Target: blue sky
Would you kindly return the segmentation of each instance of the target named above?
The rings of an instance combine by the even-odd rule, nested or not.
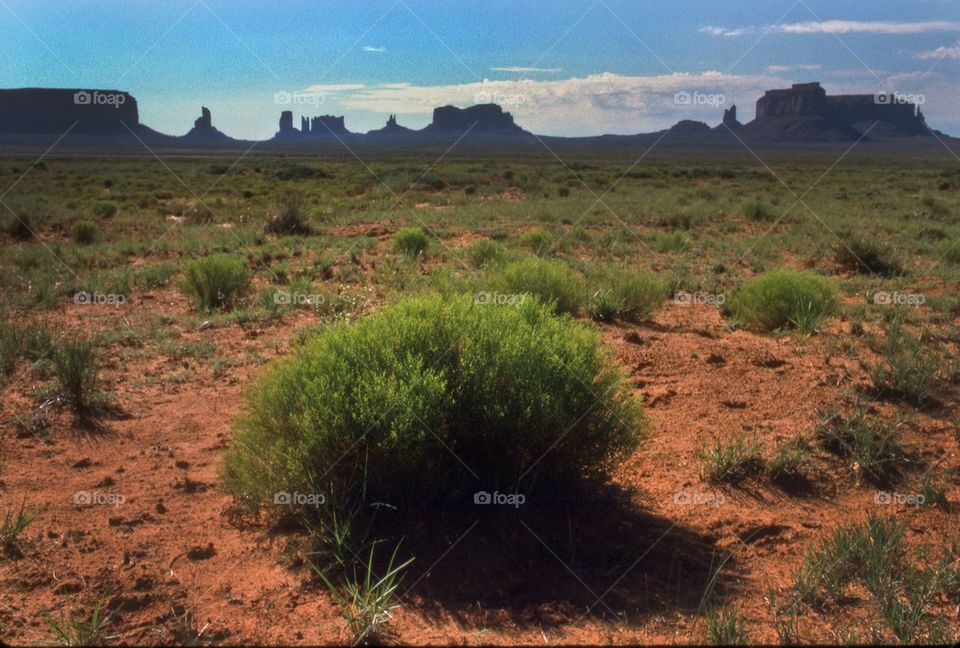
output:
[[[514,114],[521,125],[538,133],[562,135],[649,132],[686,118],[718,123],[723,109],[736,103],[742,120],[751,119],[756,98],[767,88],[820,79],[831,93],[899,92],[922,97],[930,125],[960,135],[960,0],[713,0],[549,0],[383,0],[262,2],[249,0],[35,0],[31,2],[0,0],[0,87],[44,86],[124,89],[138,97],[143,122],[171,135],[186,132],[204,104],[212,109],[215,125],[234,137],[265,138],[275,133],[280,111],[288,107],[306,115],[346,114],[348,128],[360,132],[381,126],[390,112],[412,128],[428,124],[433,106],[495,101]],[[678,106],[676,93],[693,93],[702,100]]]

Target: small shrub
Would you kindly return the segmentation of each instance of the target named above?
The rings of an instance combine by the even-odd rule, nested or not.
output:
[[[188,209],[183,215],[186,222],[195,225],[208,225],[216,222],[216,216],[212,210],[207,206],[198,202]]]
[[[239,259],[224,255],[214,255],[187,264],[181,290],[189,297],[193,299],[197,308],[208,312],[214,310],[234,307],[249,293],[251,274],[249,270]]]
[[[401,228],[394,234],[394,246],[397,251],[407,256],[416,257],[424,255],[429,248],[430,243],[430,239],[429,235],[419,228]]]
[[[652,243],[655,250],[662,253],[680,253],[688,251],[691,245],[690,240],[686,235],[678,231],[661,233],[653,239]]]
[[[521,236],[520,241],[521,245],[527,248],[539,256],[545,255],[549,251],[554,241],[553,235],[545,229],[537,228],[528,231]]]
[[[54,362],[59,395],[77,411],[84,411],[90,409],[93,404],[98,380],[98,369],[96,361],[95,345],[91,342],[81,338],[65,343],[57,349],[54,355]]]
[[[752,222],[772,222],[777,219],[777,215],[771,206],[765,202],[759,199],[753,199],[743,203],[743,212],[745,217]]]
[[[474,474],[482,475],[486,490],[516,488],[519,480],[545,488],[563,488],[587,476],[603,474],[616,458],[637,447],[645,427],[642,409],[631,395],[620,370],[613,367],[599,344],[599,332],[569,319],[556,317],[549,308],[533,299],[512,307],[478,306],[468,294],[447,299],[437,296],[410,298],[353,323],[333,323],[307,340],[297,353],[277,363],[247,394],[248,412],[237,421],[237,435],[224,463],[224,481],[228,489],[247,500],[269,504],[277,492],[334,492],[348,498],[421,507],[467,501],[478,488]],[[329,498],[326,512],[338,506]]]
[[[73,223],[71,227],[71,237],[73,241],[79,244],[90,244],[96,241],[98,233],[98,228],[96,224],[90,221],[80,220]]]
[[[491,239],[484,239],[477,242],[470,247],[467,252],[468,259],[473,266],[479,268],[501,265],[507,260],[508,256],[507,248],[501,244]]]
[[[592,280],[601,287],[592,295],[588,308],[592,317],[599,321],[611,321],[618,318],[629,321],[643,321],[649,319],[667,297],[667,283],[641,269],[634,269],[622,266],[611,266],[598,273]]]
[[[52,211],[47,202],[39,197],[30,197],[10,201],[0,214],[5,232],[11,237],[24,240],[33,238],[37,230],[46,225],[52,219]]]
[[[826,279],[814,273],[781,269],[764,274],[745,285],[733,295],[730,301],[730,308],[737,318],[749,327],[769,331],[789,327],[807,331],[814,331],[823,319],[834,314],[838,309],[835,287]]]
[[[758,473],[762,467],[762,461],[758,447],[754,441],[747,440],[745,434],[738,434],[731,443],[725,443],[719,439],[715,440],[713,446],[699,451],[698,455],[703,465],[702,470],[705,479],[710,482],[717,483],[721,482],[736,483],[748,476]]]
[[[850,414],[845,416],[837,410],[829,411],[816,426],[815,435],[820,445],[834,454],[849,459],[858,475],[876,484],[882,485],[898,474],[898,464],[903,455],[899,440],[900,434],[900,425],[882,418],[870,415],[862,405],[856,403],[852,408]]]
[[[266,232],[280,235],[305,234],[310,233],[310,228],[307,222],[306,207],[306,200],[303,194],[296,192],[289,192],[281,197],[274,206],[268,215],[265,227]]]
[[[960,266],[960,240],[954,241],[950,241],[948,240],[941,244],[936,253],[938,258],[941,258],[948,263]]]
[[[498,287],[505,292],[514,293],[528,293],[536,296],[545,303],[552,304],[556,312],[574,314],[584,305],[586,291],[582,279],[571,269],[560,263],[532,257],[509,265],[500,272],[494,280]]]
[[[115,203],[108,201],[96,201],[90,207],[91,213],[98,218],[107,219],[114,217],[118,211],[118,207]]]
[[[887,243],[883,243],[872,238],[868,239],[854,234],[846,234],[835,246],[835,259],[840,266],[852,271],[883,276],[896,276],[904,274],[904,269],[893,248]]]

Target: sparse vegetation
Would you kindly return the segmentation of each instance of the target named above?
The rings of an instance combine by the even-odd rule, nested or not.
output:
[[[759,449],[755,441],[748,438],[745,433],[739,433],[729,442],[725,442],[721,439],[716,439],[712,445],[699,451],[703,475],[708,481],[718,483],[723,482],[736,483],[747,477],[758,473],[762,468],[762,460]]]
[[[900,444],[900,424],[869,413],[866,407],[856,402],[845,415],[836,409],[823,416],[815,431],[819,443],[827,450],[851,461],[851,467],[859,477],[880,485],[885,484],[898,473],[899,463],[903,456]]]
[[[837,263],[842,267],[855,272],[885,276],[896,276],[904,273],[904,267],[891,246],[887,243],[879,241],[875,238],[868,238],[858,234],[846,233],[835,246],[835,255]]]
[[[99,373],[94,342],[80,338],[60,344],[54,354],[54,362],[59,395],[76,410],[82,412],[90,409],[94,403]]]
[[[8,508],[4,514],[3,521],[0,525],[0,546],[6,556],[15,558],[20,556],[20,549],[18,542],[20,537],[36,516],[36,512],[26,509],[26,498],[24,498],[20,505],[19,509]]]

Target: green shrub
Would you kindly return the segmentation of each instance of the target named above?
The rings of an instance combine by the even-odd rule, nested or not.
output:
[[[494,281],[499,289],[512,293],[528,293],[536,296],[544,302],[553,304],[556,312],[574,314],[584,305],[586,290],[581,277],[568,267],[561,263],[544,260],[536,257],[531,257],[507,266],[495,277]]]
[[[194,300],[196,306],[199,310],[206,311],[228,308],[237,305],[249,291],[251,274],[248,268],[238,259],[224,255],[213,255],[187,264],[181,289],[186,295]]]
[[[90,208],[91,213],[98,218],[109,219],[116,215],[118,211],[118,206],[114,203],[110,201],[97,201],[92,204]]]
[[[795,438],[781,445],[767,463],[766,472],[774,483],[785,485],[795,482],[803,478],[804,468],[809,458],[810,452],[807,442],[800,438]]]
[[[856,234],[845,234],[835,246],[835,259],[840,266],[855,272],[885,276],[895,276],[904,274],[904,269],[893,248],[887,243],[880,242],[875,239],[868,239]]]
[[[776,220],[777,216],[773,208],[761,199],[751,199],[743,204],[743,212],[745,217],[752,222],[772,222]]]
[[[98,234],[98,228],[96,224],[90,221],[82,220],[77,220],[71,227],[71,237],[73,241],[79,244],[90,244],[96,241]]]
[[[294,234],[306,234],[311,231],[307,221],[306,208],[306,200],[303,194],[298,192],[290,192],[283,195],[275,204],[268,216],[265,228],[266,232],[283,235]]]
[[[520,238],[520,244],[540,256],[544,255],[549,252],[554,241],[553,234],[542,228],[535,228],[524,233]]]
[[[396,250],[403,254],[414,257],[424,255],[429,248],[430,242],[430,237],[420,228],[401,228],[394,234],[394,246]]]
[[[781,269],[764,274],[748,283],[732,296],[729,307],[738,319],[749,327],[769,331],[789,327],[813,332],[823,319],[834,314],[839,309],[835,289],[829,280],[814,273]]]
[[[12,237],[25,240],[33,237],[37,230],[48,224],[53,217],[52,211],[49,205],[44,199],[35,196],[26,198],[11,200],[7,203],[7,208],[1,208],[0,217],[3,224],[3,230]]]
[[[61,397],[77,411],[88,410],[93,405],[98,378],[98,370],[96,359],[95,347],[92,342],[82,339],[78,339],[64,343],[54,354],[54,362],[59,393]]]
[[[500,265],[506,261],[508,257],[508,252],[506,247],[499,243],[491,239],[484,239],[475,243],[468,249],[467,254],[469,261],[474,267],[481,268],[490,265]]]
[[[646,271],[622,266],[611,266],[596,274],[592,279],[593,283],[599,287],[592,295],[588,308],[592,317],[599,321],[611,321],[618,318],[629,321],[643,321],[649,319],[667,297],[667,284]]]
[[[308,340],[300,352],[279,362],[247,394],[247,413],[238,420],[235,438],[222,475],[228,488],[246,500],[271,503],[276,492],[323,492],[357,498],[361,489],[369,501],[391,503],[470,502],[476,490],[511,492],[535,484],[556,489],[588,475],[601,475],[618,456],[637,447],[644,427],[643,411],[599,344],[599,333],[570,319],[554,317],[549,308],[533,299],[511,307],[477,306],[467,294],[448,299],[437,296],[410,298],[351,324],[335,323]]]
[[[658,234],[652,241],[653,248],[657,251],[663,253],[671,253],[669,252],[679,253],[686,252],[691,246],[690,240],[686,235],[679,231],[663,233]]]

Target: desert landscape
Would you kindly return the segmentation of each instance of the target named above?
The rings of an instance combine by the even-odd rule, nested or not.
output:
[[[699,118],[640,134],[539,135],[497,101],[433,107],[418,128],[391,112],[384,127],[359,133],[347,118],[278,104],[270,138],[236,139],[217,126],[220,112],[204,107],[186,135],[166,135],[142,123],[144,103],[128,91],[77,87],[0,89],[0,643],[7,645],[536,645],[955,644],[960,638],[960,142],[928,121],[932,102],[915,96],[830,92],[820,82],[802,81],[757,93],[752,120],[728,103]],[[697,98],[669,88],[679,106]]]

